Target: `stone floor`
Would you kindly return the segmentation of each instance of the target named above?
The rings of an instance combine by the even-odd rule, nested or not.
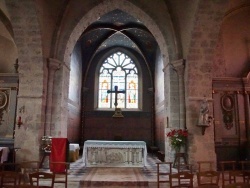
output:
[[[103,167],[99,168],[89,167],[85,167],[81,158],[75,162],[71,163],[68,176],[68,188],[86,188],[84,187],[97,188],[101,187],[104,188],[157,188],[157,167],[156,163],[161,161],[155,156],[149,153],[147,157],[147,162],[146,166],[139,168],[132,168],[128,167],[122,168],[116,167],[118,168],[107,168]],[[169,183],[161,183],[160,188],[169,188]],[[169,171],[168,166],[161,166],[160,171]],[[55,184],[54,188],[63,188],[66,186],[62,184]],[[196,175],[194,177],[194,188],[196,188],[197,184]],[[174,168],[172,170],[174,173],[178,170]]]
[[[144,188],[142,187],[153,188],[157,188],[157,168],[156,163],[161,161],[156,157],[151,154],[148,154],[147,161],[147,165],[144,167],[135,169],[126,167],[121,169],[117,168],[121,171],[118,172],[112,168],[100,168],[94,173],[93,177],[90,178],[91,174],[94,168],[88,167],[83,166],[83,163],[81,158],[75,162],[71,163],[68,175],[68,188],[83,187],[89,187],[93,188],[94,186],[103,188],[108,187],[137,187]],[[132,182],[136,181],[135,178],[141,183],[127,185],[123,184],[121,185],[117,184],[113,186],[110,182],[121,181],[124,183],[125,181]],[[93,185],[83,184],[84,180],[91,179],[96,183]],[[61,188],[66,187],[62,184],[55,184],[55,188]],[[167,170],[167,167],[162,167],[162,170]],[[162,187],[168,187],[168,185],[162,184]],[[103,183],[103,185],[99,184],[98,185],[98,181]],[[132,173],[133,170],[136,173]]]
[[[123,168],[110,168],[100,167],[102,168],[86,167],[84,166],[81,158],[75,162],[71,163],[68,176],[68,188],[83,188],[87,187],[96,188],[102,187],[103,188],[122,188],[120,187],[128,188],[126,187],[135,188],[157,188],[157,167],[156,163],[161,161],[157,157],[151,154],[148,154],[146,166],[139,168],[131,168],[127,167]],[[169,183],[161,183],[160,187],[169,188]],[[162,166],[160,171],[169,171],[168,166]],[[62,184],[55,184],[55,188],[63,188],[66,187]],[[197,187],[196,175],[194,181],[194,187]],[[176,172],[176,169],[174,167],[173,172]]]

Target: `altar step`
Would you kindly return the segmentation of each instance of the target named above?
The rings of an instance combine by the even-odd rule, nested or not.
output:
[[[89,168],[89,170],[88,175],[81,180],[80,181],[80,187],[137,187],[144,188],[149,187],[148,185],[148,181],[144,176],[142,172],[141,168],[129,168],[125,167],[115,168],[109,167],[111,168]]]
[[[113,187],[117,188],[121,187],[126,188],[130,187],[131,188],[148,188],[149,186],[148,182],[146,181],[136,182],[122,181],[124,182],[114,181],[81,181],[79,187],[81,188],[90,187],[94,188],[95,187],[100,187],[105,188],[105,187],[109,188]]]

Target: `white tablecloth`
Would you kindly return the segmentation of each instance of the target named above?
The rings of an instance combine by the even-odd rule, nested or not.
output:
[[[142,149],[143,151],[143,162],[144,166],[146,165],[147,155],[147,150],[146,143],[143,141],[108,141],[92,140],[88,140],[84,142],[84,146],[83,151],[82,158],[85,165],[87,164],[87,149],[90,148],[119,148],[136,149]]]
[[[70,145],[69,143],[70,151],[75,151],[80,149],[80,148],[79,144],[71,143]]]
[[[3,151],[1,159],[1,163],[6,162],[4,161],[8,161],[8,156],[10,151],[8,147],[0,147],[0,150],[4,150]]]

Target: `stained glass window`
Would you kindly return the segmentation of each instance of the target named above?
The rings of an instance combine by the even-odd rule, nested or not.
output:
[[[138,71],[136,66],[133,60],[127,55],[119,51],[114,53],[108,57],[104,60],[99,72],[99,84],[98,107],[101,108],[115,108],[115,102],[117,102],[117,108],[122,108],[133,109],[138,108]],[[116,96],[115,91],[115,86],[117,86],[117,101],[115,101]],[[107,93],[108,90],[112,92]]]

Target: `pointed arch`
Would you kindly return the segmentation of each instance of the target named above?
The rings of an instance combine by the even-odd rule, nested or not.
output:
[[[124,0],[119,1],[113,0],[109,0],[104,2],[97,5],[85,15],[81,19],[69,34],[61,40],[60,40],[58,36],[56,41],[57,45],[53,48],[57,50],[55,51],[53,56],[57,58],[62,60],[68,64],[69,64],[70,60],[70,55],[72,52],[77,40],[78,40],[82,33],[88,26],[91,23],[97,20],[100,16],[105,14],[115,9],[120,9],[123,11],[128,13],[142,21],[144,24],[154,36],[159,45],[159,46],[163,60],[164,66],[166,66],[170,58],[174,59],[178,51],[177,43],[177,39],[175,36],[174,32],[170,18],[166,19],[166,27],[167,31],[162,32],[160,28],[154,20],[147,14],[141,9],[129,2]],[[163,33],[166,33],[164,37]],[[175,50],[169,50],[173,48]],[[62,32],[57,32],[60,33]]]

